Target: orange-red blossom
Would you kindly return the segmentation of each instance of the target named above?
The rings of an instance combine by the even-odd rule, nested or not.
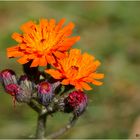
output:
[[[70,85],[68,84],[75,86],[76,89],[81,90],[86,89],[84,90],[89,90],[93,89],[87,84],[90,83],[91,83],[98,86],[102,85],[102,82],[98,81],[98,79],[102,79],[104,76],[104,74],[98,73],[97,74],[97,69],[100,65],[100,63],[99,61],[94,59],[95,58],[87,53],[81,54],[80,50],[76,49],[71,49],[69,53],[66,57],[60,60],[58,60],[58,67],[57,65],[56,69],[49,69],[45,71],[53,77],[53,78],[57,79],[61,79],[62,81],[61,83],[64,85]]]
[[[9,58],[14,57],[19,57],[18,61],[20,64],[24,64],[32,60],[32,62],[31,67],[42,66],[46,66],[48,63],[51,64],[55,63],[55,59],[61,59],[66,56],[66,51],[75,43],[81,38],[79,36],[71,37],[72,31],[74,27],[74,25],[71,21],[67,26],[63,27],[62,27],[66,19],[62,19],[57,25],[55,20],[53,19],[52,18],[49,22],[47,19],[41,19],[38,24],[37,24],[32,21],[30,21],[26,23],[21,26],[22,34],[17,33],[13,33],[12,38],[18,42],[18,44],[12,47],[8,48],[7,49],[7,54]]]

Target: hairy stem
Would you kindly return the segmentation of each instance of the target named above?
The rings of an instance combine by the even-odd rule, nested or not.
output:
[[[44,115],[39,114],[38,117],[37,127],[36,132],[36,138],[39,139],[44,139],[45,135],[46,128],[46,124],[47,114],[42,114]]]

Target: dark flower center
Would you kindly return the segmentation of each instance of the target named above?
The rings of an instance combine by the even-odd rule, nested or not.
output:
[[[78,70],[79,68],[76,66],[72,66],[70,67],[74,70]]]

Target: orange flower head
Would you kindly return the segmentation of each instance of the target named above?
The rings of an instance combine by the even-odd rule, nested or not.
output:
[[[38,24],[37,24],[32,21],[30,21],[26,23],[21,26],[22,34],[17,33],[13,33],[12,38],[18,42],[18,45],[8,48],[7,49],[7,54],[9,58],[16,57],[21,57],[17,60],[20,64],[24,64],[32,60],[32,62],[31,67],[42,66],[46,66],[48,63],[51,64],[55,63],[56,57],[57,59],[61,59],[66,56],[66,51],[75,43],[81,38],[79,36],[71,37],[72,31],[74,27],[74,25],[71,21],[67,26],[63,27],[62,27],[66,19],[62,19],[57,25],[55,20],[51,18],[49,22],[47,19],[41,19]]]
[[[68,55],[64,58],[58,61],[59,65],[56,70],[52,69],[49,69],[45,71],[53,77],[53,78],[58,79],[62,79],[62,81],[61,83],[65,85],[74,85],[76,89],[81,90],[86,89],[84,90],[89,90],[93,89],[86,83],[91,83],[95,85],[102,85],[102,82],[96,80],[101,79],[104,77],[104,74],[98,73],[96,71],[100,64],[101,63],[97,60],[94,60],[94,57],[90,55],[87,53],[81,54],[80,50],[76,49],[71,49]]]

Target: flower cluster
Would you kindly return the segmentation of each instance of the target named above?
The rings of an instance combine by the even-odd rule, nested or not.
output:
[[[87,53],[83,53],[78,49],[74,49],[70,48],[80,39],[80,36],[71,37],[74,27],[74,23],[70,22],[67,26],[63,26],[65,19],[60,20],[58,24],[54,19],[46,20],[48,19],[42,19],[37,23],[30,21],[22,25],[21,28],[22,33],[13,33],[12,37],[17,43],[17,45],[7,48],[7,56],[10,58],[18,58],[18,62],[24,66],[24,71],[26,75],[22,76],[18,79],[15,73],[11,70],[5,70],[0,73],[0,78],[2,82],[7,93],[13,96],[19,102],[30,102],[30,100],[34,98],[34,93],[37,93],[35,99],[42,105],[46,107],[52,102],[56,94],[56,89],[60,91],[61,87],[63,86],[65,92],[61,92],[59,96],[61,98],[62,93],[69,93],[63,101],[64,107],[65,112],[73,111],[76,116],[79,116],[85,109],[87,105],[87,97],[83,91],[84,90],[90,90],[92,89],[89,84],[91,83],[98,86],[102,85],[102,82],[97,80],[103,79],[104,74],[96,72],[100,65],[100,61],[95,59],[95,57]],[[39,66],[45,66],[44,72],[43,71],[40,72],[38,69]],[[72,89],[68,87],[76,88],[72,93],[67,91]],[[49,76],[44,76],[45,71]],[[43,74],[43,79],[40,78]]]

